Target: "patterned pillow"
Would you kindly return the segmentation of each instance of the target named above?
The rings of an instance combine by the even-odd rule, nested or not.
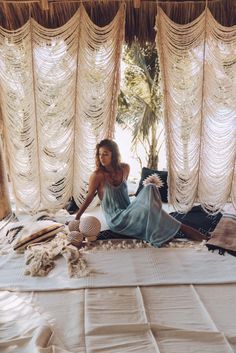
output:
[[[60,231],[64,228],[63,224],[47,220],[41,220],[43,221],[27,222],[16,222],[11,224],[8,228],[6,235],[7,242],[12,245],[14,250],[23,250],[30,244],[38,242],[44,241],[53,237]]]
[[[168,175],[167,171],[160,171],[152,169],[146,168],[148,167],[144,167],[142,168],[141,177],[138,188],[135,194],[136,197],[143,187],[143,181],[149,176],[155,173],[156,174],[160,177],[164,184],[164,186],[159,189],[160,194],[161,196],[162,202],[168,202],[168,190],[167,179]]]

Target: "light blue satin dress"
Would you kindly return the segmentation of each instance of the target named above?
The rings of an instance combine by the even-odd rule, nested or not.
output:
[[[129,236],[149,242],[155,247],[159,247],[164,243],[173,238],[180,228],[181,223],[167,213],[162,208],[162,202],[158,188],[153,184],[145,185],[134,200],[130,201],[128,193],[127,183],[124,179],[119,186],[115,186],[106,181],[104,188],[104,193],[101,205],[107,223],[109,227],[113,232]]]

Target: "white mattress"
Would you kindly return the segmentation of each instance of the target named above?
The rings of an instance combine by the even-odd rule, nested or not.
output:
[[[149,249],[141,249],[112,252],[90,253],[92,266],[95,270],[87,288],[73,289],[63,289],[63,280],[66,276],[64,272],[58,275],[62,281],[60,290],[43,290],[40,279],[28,279],[29,283],[34,280],[39,290],[29,291],[24,280],[20,290],[12,291],[4,290],[0,291],[0,353],[99,353],[196,353],[229,353],[236,352],[236,308],[235,303],[236,291],[234,258],[229,255],[222,257],[199,249],[162,249],[153,249],[149,254],[152,259],[153,253],[158,253],[157,258],[163,258],[163,265],[168,263],[168,258],[171,260],[162,275],[156,276],[156,284],[146,285],[143,269],[146,265],[144,260],[138,263],[132,260],[137,255],[141,260]],[[208,268],[210,258],[220,273],[222,283],[213,284],[212,270]],[[105,276],[106,285],[93,287],[97,276]],[[189,283],[185,284],[180,272],[186,267],[185,274],[189,279]],[[161,278],[168,277],[171,273],[172,283],[160,283]],[[55,273],[49,275],[48,282],[54,283]],[[104,262],[112,266],[104,270]],[[129,277],[129,283],[124,283],[124,279]],[[225,283],[230,277],[233,283]],[[194,284],[200,280],[205,284]],[[203,263],[198,262],[201,256]],[[193,277],[198,273],[198,279]],[[9,281],[12,275],[10,270]]]
[[[236,258],[228,254],[221,256],[216,253],[208,252],[206,248],[197,243],[190,248],[147,248],[103,251],[99,250],[88,251],[83,254],[87,261],[90,271],[87,277],[70,279],[64,258],[59,258],[54,269],[44,278],[24,276],[24,257],[13,252],[0,256],[0,353],[214,353],[236,353]],[[99,207],[90,214],[101,215]]]

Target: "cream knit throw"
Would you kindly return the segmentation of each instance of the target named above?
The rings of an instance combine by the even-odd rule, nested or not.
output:
[[[75,276],[82,277],[88,275],[89,271],[86,262],[77,248],[69,244],[65,234],[59,233],[54,239],[49,242],[45,243],[41,243],[35,244],[30,245],[25,252],[25,262],[27,266],[25,271],[25,275],[36,276],[45,276],[53,269],[55,265],[55,261],[58,257],[62,255],[65,259],[67,264],[69,277],[73,277]]]

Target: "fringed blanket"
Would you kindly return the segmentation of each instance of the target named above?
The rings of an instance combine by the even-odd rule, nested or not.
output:
[[[56,261],[56,266],[44,277],[33,277],[25,276],[25,261],[21,254],[13,254],[0,257],[0,270],[1,276],[0,289],[15,291],[19,290],[26,291],[42,291],[85,288],[97,288],[119,286],[155,285],[192,284],[236,283],[236,263],[235,258],[229,255],[220,257],[207,251],[206,247],[201,250],[197,250],[192,248],[165,248],[157,249],[149,247],[147,248],[102,250],[94,252],[84,252],[81,257],[86,263],[85,271],[88,273],[84,276],[79,276],[69,277],[68,270],[65,262],[61,256]]]

